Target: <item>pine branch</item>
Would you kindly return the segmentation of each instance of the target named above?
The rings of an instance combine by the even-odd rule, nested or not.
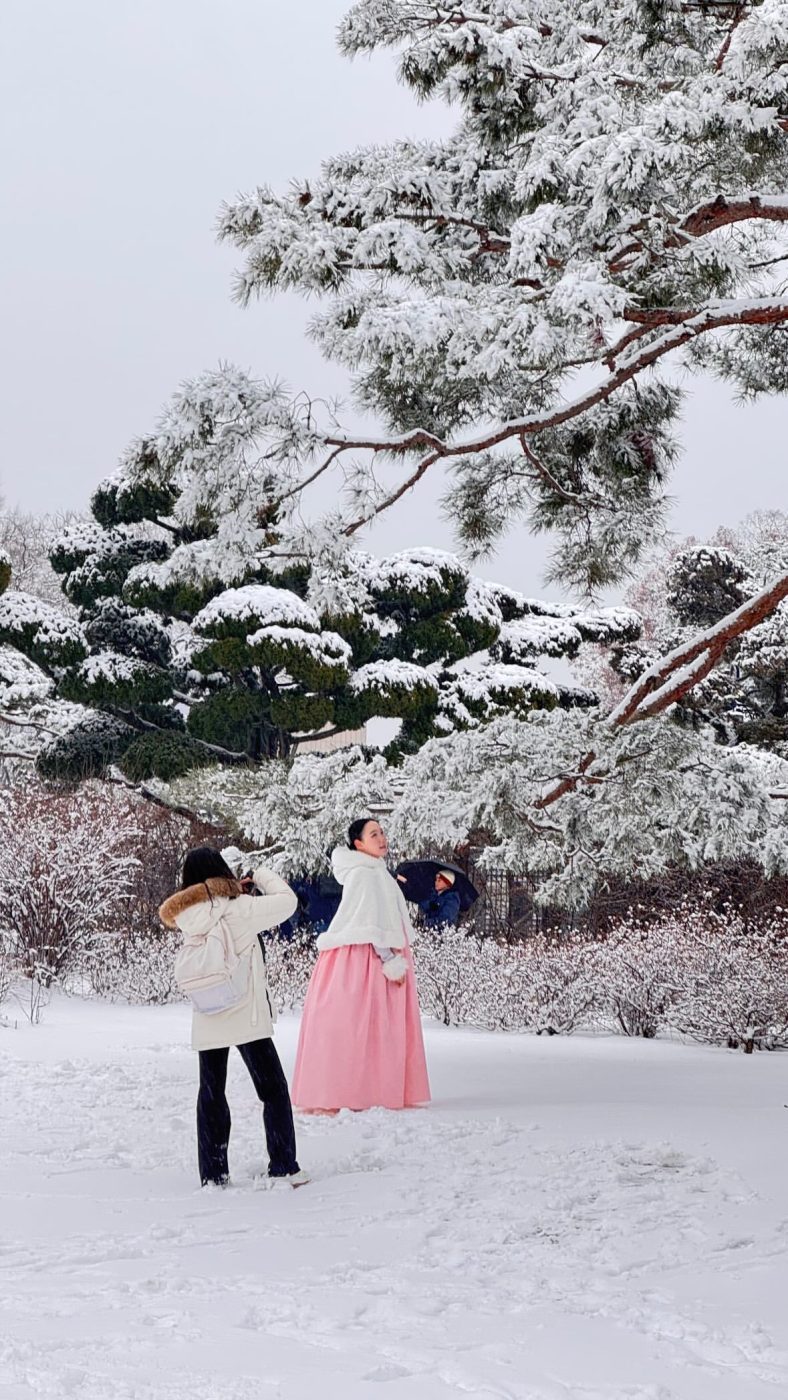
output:
[[[662,333],[638,351],[628,356],[599,384],[569,403],[539,416],[506,422],[482,436],[455,443],[445,441],[426,429],[415,429],[403,435],[389,439],[369,438],[326,437],[326,445],[344,451],[368,451],[400,456],[420,448],[428,448],[429,452],[401,486],[378,502],[373,509],[351,522],[342,533],[351,536],[393,505],[417,483],[435,462],[485,452],[515,438],[529,437],[571,421],[611,398],[618,390],[664,358],[698,337],[723,328],[748,325],[780,325],[788,323],[788,297],[769,298],[714,303],[688,313],[670,312]]]
[[[400,487],[384,499],[382,503],[369,512],[359,517],[342,531],[343,535],[349,538],[368,523],[374,517],[393,506],[404,495],[415,486],[433,464],[445,453],[435,452],[422,460],[417,467]]]
[[[723,66],[729,50],[735,31],[747,14],[747,8],[746,4],[742,3],[733,17],[727,34],[720,50],[715,60],[714,65],[715,71],[720,71]]]
[[[700,635],[681,645],[647,669],[608,716],[606,723],[612,731],[663,713],[696,686],[710,672],[732,642],[762,622],[788,595],[787,573]],[[533,805],[540,811],[589,780],[586,775],[598,756],[591,750],[580,761],[575,772],[558,781]]]
[[[328,730],[324,729],[318,730],[303,734],[293,735],[292,740],[292,749],[294,753],[302,743],[325,739],[334,737],[338,734],[346,732],[341,726],[335,726]]]
[[[183,817],[191,821],[200,821],[204,820],[201,814],[196,810],[180,804],[169,802],[151,789],[144,783],[135,783],[128,779],[117,770],[104,774],[104,781],[112,785],[120,786],[125,790],[136,794],[148,802],[166,811]]]
[[[61,737],[60,733],[32,719],[24,719],[4,713],[0,713],[0,723],[22,728],[30,728],[55,738]]]
[[[592,507],[601,508],[603,504],[600,498],[587,495],[581,495],[566,490],[548,468],[542,463],[528,443],[527,439],[523,433],[520,439],[523,452],[529,462],[533,467],[538,477],[554,492],[562,499],[568,503],[584,508]]]
[[[694,667],[706,657],[710,659],[709,671],[720,658],[729,644],[768,617],[788,594],[788,575],[784,575],[703,633],[678,647],[655,663],[642,674],[608,717],[608,723],[615,728],[660,712],[678,700],[703,678]]]
[[[222,746],[216,745],[190,735],[190,742],[215,755],[223,762],[230,764],[245,765],[250,762],[249,756],[246,752],[230,750]],[[128,723],[146,732],[151,731],[168,735],[179,732],[165,728],[141,717],[134,710],[125,710],[118,707],[117,712]]]
[[[337,447],[328,457],[313,473],[290,489],[280,495],[276,500],[275,505],[278,506],[291,497],[299,494],[303,491],[328,470],[343,449]]]

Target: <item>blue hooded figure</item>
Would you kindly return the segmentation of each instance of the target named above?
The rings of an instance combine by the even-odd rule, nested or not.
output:
[[[441,870],[435,875],[434,892],[417,904],[421,912],[424,927],[433,929],[446,925],[456,925],[461,911],[461,902],[459,894],[454,890],[455,874],[448,870]]]

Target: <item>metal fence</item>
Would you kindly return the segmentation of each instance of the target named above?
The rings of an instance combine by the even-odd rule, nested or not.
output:
[[[670,869],[646,881],[627,881],[612,878],[601,882],[586,908],[577,910],[536,903],[536,881],[501,870],[479,867],[482,848],[468,848],[463,856],[452,855],[451,862],[462,867],[479,891],[479,899],[465,918],[483,935],[514,942],[544,935],[560,940],[578,931],[595,938],[604,936],[610,925],[632,913],[640,920],[648,922],[680,911],[684,906],[700,904],[717,914],[734,908],[746,924],[755,926],[788,908],[788,877],[782,875],[767,877],[762,868],[748,862],[711,866],[695,872],[680,868]]]

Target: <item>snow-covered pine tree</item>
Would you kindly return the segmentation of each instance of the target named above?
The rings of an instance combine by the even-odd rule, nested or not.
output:
[[[166,407],[155,433],[130,447],[115,475],[93,493],[92,519],[67,527],[50,556],[72,610],[70,615],[22,592],[8,591],[0,602],[0,639],[37,664],[58,696],[82,707],[71,730],[43,747],[38,766],[44,775],[74,778],[99,773],[116,761],[133,782],[155,775],[168,780],[209,762],[244,763],[289,755],[304,738],[356,728],[375,715],[403,721],[393,754],[414,751],[426,739],[511,712],[524,718],[533,709],[589,705],[596,697],[586,689],[558,684],[537,667],[540,655],[572,656],[584,640],[629,641],[638,635],[638,621],[630,609],[586,610],[539,602],[473,577],[457,556],[430,549],[409,550],[381,561],[317,535],[317,545],[299,542],[286,511],[291,484],[286,453],[270,444],[289,421],[296,450],[304,433],[274,390],[229,367],[187,383]]]
[[[684,541],[652,557],[646,570],[638,576],[626,595],[628,604],[641,612],[644,624],[644,637],[633,642],[615,643],[606,654],[612,673],[607,679],[597,660],[582,653],[579,672],[591,685],[598,684],[603,693],[609,693],[616,681],[622,686],[641,674],[654,659],[702,629],[713,625],[762,588],[767,579],[788,571],[788,515],[778,510],[753,512],[737,529],[719,528],[708,542]],[[725,657],[708,678],[683,697],[673,713],[676,720],[693,726],[711,724],[720,743],[752,743],[788,758],[788,607],[784,601],[762,622],[730,646]]]
[[[350,56],[390,46],[400,51],[399,76],[419,98],[443,98],[461,111],[456,132],[445,139],[362,148],[328,161],[316,179],[301,180],[282,196],[263,186],[223,207],[219,235],[245,254],[236,289],[240,300],[286,288],[324,298],[311,332],[325,354],[353,371],[358,402],[381,426],[361,436],[325,426],[323,472],[354,462],[341,527],[351,534],[442,463],[453,467],[449,504],[466,545],[481,551],[518,517],[557,540],[552,572],[564,584],[597,587],[619,579],[659,527],[682,395],[676,372],[704,368],[749,396],[788,389],[788,298],[780,278],[788,247],[788,11],[782,0],[481,0],[469,6],[426,5],[417,0],[358,0],[339,29],[340,47]],[[399,467],[395,480],[377,484],[372,468],[387,460]]]
[[[10,786],[35,758],[43,729],[52,737],[61,729],[70,727],[79,715],[77,707],[56,699],[55,675],[85,654],[80,626],[66,604],[56,607],[34,594],[14,590],[10,586],[14,579],[15,552],[0,549],[0,784]]]

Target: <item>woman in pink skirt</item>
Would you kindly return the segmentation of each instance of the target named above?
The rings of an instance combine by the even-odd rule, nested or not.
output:
[[[361,1110],[377,1106],[394,1109],[427,1104],[430,1096],[416,986],[408,937],[410,922],[407,905],[398,884],[386,868],[387,840],[377,820],[361,818],[350,826],[347,845],[335,849],[331,857],[334,875],[343,888],[341,904],[329,927],[317,939],[319,957],[305,998],[292,1091],[293,1105],[303,1111],[330,1112],[345,1108]]]

